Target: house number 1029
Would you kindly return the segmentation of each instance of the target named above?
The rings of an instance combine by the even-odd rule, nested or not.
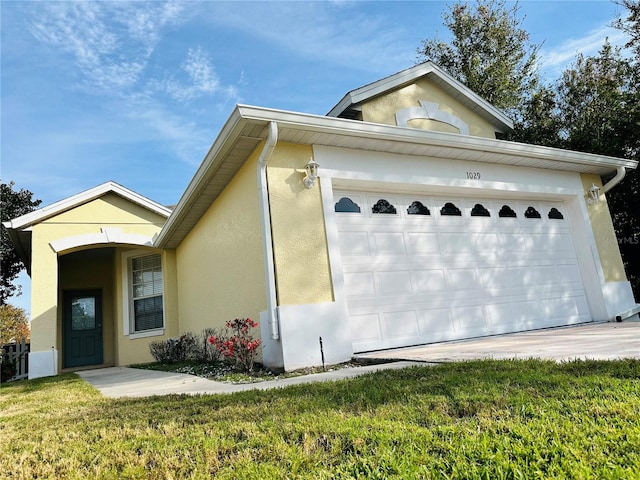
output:
[[[482,173],[478,172],[466,171],[467,179],[479,180],[481,178],[481,174]]]

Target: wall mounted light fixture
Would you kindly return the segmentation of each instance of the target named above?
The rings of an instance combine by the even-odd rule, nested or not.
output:
[[[314,161],[312,157],[308,162],[305,167],[305,177],[303,180],[304,184],[308,189],[313,187],[318,176],[318,172],[319,164]]]
[[[587,204],[591,204],[595,203],[599,201],[600,191],[600,187],[595,184],[593,184],[585,194],[587,198]]]

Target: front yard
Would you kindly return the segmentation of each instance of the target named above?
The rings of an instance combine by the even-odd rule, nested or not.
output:
[[[227,478],[231,479],[330,478],[441,478],[526,479],[532,478],[627,479],[640,477],[640,360],[604,362],[578,361],[561,364],[532,361],[479,361],[384,371],[341,382],[303,385],[284,389],[213,396],[174,396],[143,399],[107,399],[74,374],[4,385],[0,392],[0,478]]]

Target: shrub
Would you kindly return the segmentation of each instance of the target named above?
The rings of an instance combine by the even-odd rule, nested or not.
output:
[[[16,362],[9,359],[8,355],[4,355],[4,350],[0,350],[1,355],[0,356],[0,384],[7,381],[15,376],[17,372]]]
[[[182,362],[190,360],[200,363],[217,363],[221,358],[223,354],[208,341],[211,336],[217,336],[218,332],[216,329],[206,328],[198,335],[191,332],[186,332],[183,336],[151,342],[149,346],[151,354],[156,361],[160,363],[166,364]]]
[[[162,340],[154,341],[149,344],[150,352],[156,361],[162,363],[173,363],[182,362],[187,359],[189,351],[192,349],[195,342],[195,338],[192,333],[188,333],[179,337]]]
[[[207,328],[202,331],[200,336],[198,339],[198,346],[196,350],[198,356],[197,360],[204,363],[215,363],[220,361],[222,357],[222,354],[214,345],[209,342],[209,338],[213,336],[219,336],[219,329]]]
[[[208,340],[210,344],[215,346],[218,351],[227,359],[235,364],[236,367],[243,371],[248,372],[252,371],[258,352],[258,348],[261,343],[261,339],[253,339],[250,329],[258,327],[258,323],[249,318],[240,318],[226,322],[226,331],[221,335],[211,335]]]

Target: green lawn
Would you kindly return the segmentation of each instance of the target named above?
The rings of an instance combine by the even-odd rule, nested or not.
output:
[[[105,398],[74,374],[4,385],[0,392],[0,478],[247,478],[264,479],[383,478],[522,479],[573,478],[577,479],[640,478],[640,360],[608,362],[580,361],[561,364],[539,361],[479,361],[379,372],[343,382],[303,385],[278,390],[246,392],[219,396],[178,396],[114,400]]]

